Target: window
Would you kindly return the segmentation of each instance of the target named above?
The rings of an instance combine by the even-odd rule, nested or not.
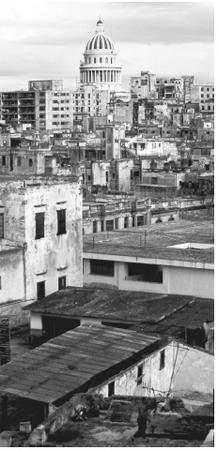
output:
[[[6,157],[4,154],[2,157],[2,166],[5,166],[6,164]]]
[[[160,365],[159,370],[162,370],[165,366],[165,350],[162,350],[160,353]]]
[[[106,231],[112,231],[113,229],[114,224],[113,220],[107,220],[106,223]]]
[[[106,183],[108,183],[108,172],[106,172]]]
[[[137,385],[138,385],[142,384],[143,372],[143,364],[142,364],[138,366],[137,371],[137,378],[136,382],[137,380]]]
[[[42,282],[38,282],[37,285],[37,299],[39,300],[44,298],[45,296],[45,281],[40,281]]]
[[[137,216],[137,226],[140,226],[144,225],[144,216]]]
[[[102,63],[102,57],[100,57],[99,62]]]
[[[97,221],[93,221],[93,233],[97,233]]]
[[[112,383],[111,381],[108,385],[108,396],[110,397],[114,395],[115,391],[115,382],[113,381]]]
[[[2,213],[0,213],[0,239],[3,239],[4,237],[4,214]]]
[[[112,278],[114,275],[114,263],[113,261],[95,260],[90,260],[90,272],[93,276],[94,275],[111,276]]]
[[[119,218],[115,218],[115,229],[119,229]]]
[[[128,228],[128,217],[125,217],[124,220],[124,228]]]
[[[44,237],[44,212],[40,212],[35,214],[35,239],[39,239]]]
[[[102,219],[101,224],[101,232],[104,232],[104,221]]]
[[[19,155],[17,158],[17,166],[21,166],[21,158]]]
[[[66,276],[61,276],[63,277],[59,277],[58,280],[58,290],[62,290],[62,289],[66,288]]]
[[[128,278],[134,280],[155,283],[162,283],[163,279],[162,273],[162,269],[159,265],[146,264],[132,263],[128,263]]]
[[[33,161],[30,157],[29,162],[29,167],[32,167],[33,165]]]
[[[62,209],[57,211],[57,235],[65,234],[66,232],[66,209]]]

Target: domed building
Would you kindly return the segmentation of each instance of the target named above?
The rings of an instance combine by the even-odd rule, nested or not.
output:
[[[81,84],[94,84],[97,88],[102,90],[119,91],[121,88],[121,67],[117,65],[116,60],[117,54],[115,50],[114,45],[110,38],[105,34],[102,21],[100,18],[97,23],[95,35],[91,37],[86,46],[84,54],[84,61],[80,65],[80,80]]]

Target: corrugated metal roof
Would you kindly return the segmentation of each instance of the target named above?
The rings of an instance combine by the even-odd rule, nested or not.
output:
[[[52,403],[73,392],[81,388],[86,383],[92,380],[92,378],[110,369],[114,366],[122,363],[131,364],[131,357],[135,357],[140,351],[147,351],[151,345],[159,342],[159,336],[141,334],[131,330],[116,329],[106,326],[81,326],[67,332],[51,340],[29,352],[17,358],[0,368],[0,393],[11,394],[45,403]],[[105,373],[100,380],[107,379],[108,375]]]

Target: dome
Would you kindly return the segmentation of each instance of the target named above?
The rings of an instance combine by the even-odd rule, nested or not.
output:
[[[114,50],[114,46],[110,38],[104,33],[103,24],[102,20],[100,18],[97,23],[96,32],[94,36],[89,40],[86,46],[85,51],[112,51]]]

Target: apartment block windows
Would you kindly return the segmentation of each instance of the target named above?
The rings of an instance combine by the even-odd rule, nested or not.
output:
[[[37,299],[40,300],[44,298],[45,296],[45,281],[40,281],[42,282],[37,282]]]
[[[44,237],[44,212],[40,212],[35,214],[35,239],[40,239]]]
[[[57,211],[57,235],[65,234],[66,232],[66,209],[61,209]]]
[[[59,277],[58,280],[58,290],[62,290],[62,289],[66,288],[66,276],[61,276],[63,277]]]
[[[2,213],[0,213],[0,239],[3,239],[4,237],[4,214]]]
[[[165,350],[162,350],[160,353],[160,365],[159,370],[162,370],[165,366]]]

